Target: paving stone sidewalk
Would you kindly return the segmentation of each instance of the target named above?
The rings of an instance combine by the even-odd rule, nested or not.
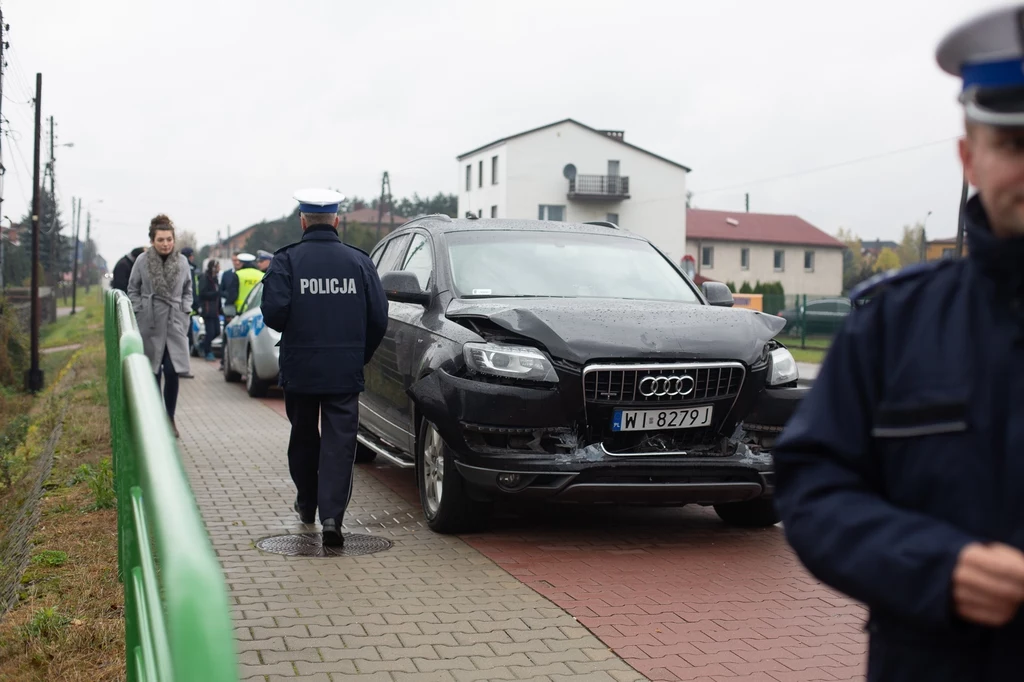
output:
[[[274,409],[247,396],[240,384],[226,384],[216,365],[193,359],[194,380],[182,382],[177,417],[185,469],[228,582],[244,680],[340,680],[354,675],[363,680],[549,680],[620,681],[645,679],[566,612],[525,585],[458,538],[434,534],[425,525],[418,509],[357,466],[353,498],[345,522],[347,531],[382,535],[395,543],[391,549],[367,556],[312,559],[287,557],[261,552],[254,544],[263,537],[312,530],[300,524],[291,509],[294,493],[286,465],[288,423]]]

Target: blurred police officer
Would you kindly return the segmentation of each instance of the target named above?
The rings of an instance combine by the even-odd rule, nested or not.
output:
[[[384,337],[388,319],[388,305],[375,268],[366,253],[343,243],[338,236],[338,207],[344,196],[329,190],[310,189],[297,192],[303,239],[276,252],[264,280],[262,311],[267,326],[281,332],[280,374],[291,431],[288,453],[290,472],[298,493],[294,507],[303,523],[313,523],[318,507],[325,545],[343,545],[342,520],[351,495],[358,423],[358,394],[364,389],[363,370]]]
[[[852,293],[860,303],[836,338],[816,383],[783,434],[776,451],[777,501],[789,540],[808,569],[826,583],[867,604],[870,610],[869,680],[1024,680],[1024,490],[1024,213],[1024,60],[1023,5],[990,12],[959,27],[941,42],[937,56],[942,69],[961,78],[966,130],[959,149],[967,179],[978,191],[965,207],[968,258],[928,263],[883,276]]]
[[[256,266],[261,272],[265,273],[268,269],[271,262],[273,260],[274,254],[270,252],[261,249],[257,251],[256,258]]]

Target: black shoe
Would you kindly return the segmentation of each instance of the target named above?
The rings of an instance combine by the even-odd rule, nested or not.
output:
[[[299,516],[301,523],[308,525],[315,523],[315,513],[305,513],[301,510],[299,506],[298,500],[296,497],[293,507],[294,510]]]
[[[195,377],[192,373],[188,372],[189,373],[180,373],[178,376],[183,379],[194,379]]]
[[[333,519],[328,519],[323,522],[322,531],[322,542],[323,546],[340,547],[344,545],[344,538],[337,521]]]

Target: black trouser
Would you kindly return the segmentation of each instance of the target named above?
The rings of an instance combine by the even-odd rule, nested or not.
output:
[[[159,388],[161,384],[161,374],[165,379],[163,389],[164,399],[166,410],[169,417],[173,422],[174,417],[179,387],[179,379],[170,357],[168,349],[165,347],[164,354],[160,368],[156,375],[156,380]]]
[[[351,496],[358,424],[358,394],[323,395],[294,393],[285,390],[285,407],[291,426],[288,454],[290,474],[297,489],[299,506],[303,513],[311,515],[318,507],[321,524],[327,519],[335,519],[340,527]]]
[[[204,356],[210,355],[213,341],[220,333],[220,321],[219,316],[207,317],[203,316],[205,331],[202,352]]]

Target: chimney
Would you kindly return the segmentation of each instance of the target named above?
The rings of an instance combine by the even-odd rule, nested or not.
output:
[[[624,141],[624,131],[604,130],[603,129],[602,133],[609,137],[620,141]]]

